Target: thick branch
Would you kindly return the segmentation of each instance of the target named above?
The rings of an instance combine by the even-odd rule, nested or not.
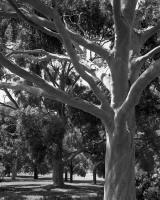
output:
[[[125,17],[125,18],[130,25],[134,24],[133,23],[134,18],[135,10],[137,3],[138,0],[131,0],[125,1],[127,0],[122,0],[122,3],[124,3],[123,14]]]
[[[112,55],[111,55],[110,51],[109,51],[101,46],[97,44],[96,43],[89,40],[85,39],[78,34],[70,30],[66,29],[70,36],[72,40],[79,44],[80,45],[94,52],[99,55],[108,62],[109,65],[111,60]]]
[[[28,59],[35,62],[47,61],[51,59],[56,59],[62,61],[66,61],[71,62],[71,60],[69,56],[58,54],[54,54],[44,51],[46,50],[41,49],[37,49],[33,50],[27,50],[23,51],[17,50],[19,51],[14,51],[8,54],[7,57],[15,56],[13,55],[16,54],[16,58],[18,53],[18,57],[23,57],[26,59]],[[100,89],[102,82],[96,75],[95,71],[97,70],[95,69],[99,67],[90,61],[89,60],[85,60],[81,59],[80,61],[80,65],[83,70],[84,70],[88,75],[89,73],[90,79],[93,79],[93,83],[96,87],[102,94],[107,89],[105,85],[103,85],[103,89]],[[50,77],[50,79],[55,86],[57,85],[57,84],[53,78],[51,77],[49,72],[47,68],[45,68],[45,69]],[[108,103],[106,104],[106,100],[105,96],[100,97],[102,98],[103,97],[102,101],[105,101],[103,102],[104,106],[104,110],[105,109],[108,107]],[[36,55],[36,57],[28,55],[29,54],[44,54],[47,56],[37,57]],[[105,105],[107,106],[106,108]]]
[[[121,0],[113,0],[113,10],[115,25],[117,29],[120,25],[121,23],[122,12],[121,14]]]
[[[124,114],[127,118],[126,113],[130,113],[128,111],[133,109],[135,105],[137,105],[139,101],[140,97],[142,93],[142,92],[153,79],[160,75],[160,60],[158,60],[142,73],[140,76],[134,83],[130,89],[130,90],[126,99],[121,107],[121,114]]]
[[[32,50],[20,50],[14,51],[8,54],[7,53],[7,57],[13,57],[11,56],[17,57],[18,54],[18,57],[23,57],[31,60],[35,62],[39,62],[48,60],[52,59],[56,59],[60,61],[66,61],[71,62],[71,60],[69,56],[64,55],[60,54],[56,54],[50,53],[42,49],[36,49]],[[80,62],[81,67],[88,73],[92,76],[95,81],[99,83],[100,81],[96,75],[95,73],[95,69],[92,69],[92,66],[96,67],[96,65],[90,61],[89,60],[85,60],[81,59]],[[43,54],[46,55],[41,57],[35,56],[30,56],[30,54]],[[14,56],[15,55],[17,56]],[[97,67],[98,69],[98,66]]]
[[[33,27],[45,33],[46,34],[51,36],[54,37],[59,38],[57,39],[61,40],[61,38],[58,33],[54,32],[49,29],[45,27],[41,26],[41,24],[38,24],[36,19],[35,22],[32,18],[32,14],[31,16],[25,9],[22,9],[21,10],[17,7],[16,3],[11,0],[7,0],[12,6],[15,10],[18,15],[21,19],[26,21],[28,23]],[[25,15],[20,11],[23,10],[25,13]]]
[[[145,30],[141,31],[141,35],[142,43],[143,44],[152,36],[159,31],[160,31],[160,21],[154,26],[149,27]]]
[[[33,50],[17,50],[12,52],[6,55],[8,56],[5,57],[11,57],[18,54],[18,57],[30,58],[32,60],[36,62],[41,61],[53,59],[56,59],[60,61],[66,61],[71,62],[71,61],[70,57],[65,55],[59,54],[54,54],[46,51],[42,49],[35,49]],[[88,60],[81,59],[80,62],[81,67],[94,78],[96,82],[100,82],[100,78],[99,80],[95,73],[96,67],[98,68],[99,67],[92,62]],[[43,54],[47,56],[38,57],[28,56],[28,54]]]
[[[131,62],[130,75],[129,80],[130,78],[130,82],[131,84],[138,78],[140,70],[146,61],[148,59],[155,55],[155,54],[160,52],[160,46],[158,46],[156,47],[144,55],[134,59],[133,57],[133,60]]]
[[[37,91],[41,94],[47,94],[48,98],[56,100],[69,105],[75,107],[91,114],[100,118],[104,118],[104,117],[110,121],[110,113],[106,113],[102,111],[104,110],[99,109],[99,107],[79,98],[75,97],[72,97],[68,95],[62,91],[53,87],[46,82],[46,81],[42,79],[38,76],[34,74],[30,74],[30,73],[21,68],[17,65],[13,63],[8,60],[0,53],[0,58],[1,64],[12,72],[23,78],[32,82],[38,86],[41,91]]]
[[[109,62],[111,56],[109,51],[100,46],[93,42],[86,40],[83,38],[78,34],[71,31],[67,29],[66,30],[70,36],[72,40],[80,45],[81,45],[90,50],[93,51]],[[36,0],[34,1],[28,0],[24,0],[22,1],[30,4],[36,9],[48,18],[52,19],[53,20],[55,19],[54,12],[54,10],[41,3],[41,2]],[[47,28],[51,28],[51,26],[53,31],[54,27],[54,24],[52,22],[48,21],[45,25]],[[37,21],[37,23],[41,24],[43,23],[42,18],[37,18],[37,20],[35,15],[34,16],[34,20],[36,19]],[[45,21],[47,20],[45,19],[44,19]],[[12,0],[8,0],[10,1]],[[40,21],[41,19],[41,23]]]
[[[102,103],[106,104],[105,100],[105,96],[102,94],[100,90],[97,86],[96,82],[88,75],[85,72],[81,67],[81,66],[78,61],[77,57],[73,49],[71,42],[66,38],[64,41],[65,44],[65,40],[66,40],[68,44],[66,44],[70,46],[68,50],[70,51],[70,55],[72,62],[75,67],[77,71],[82,77],[82,78],[90,84],[92,89],[95,93]],[[49,17],[54,18],[56,23],[56,21],[58,14],[58,12],[56,15],[56,10],[52,9],[49,9],[51,8],[45,6],[45,7],[49,14],[50,13]],[[37,9],[42,12],[44,6],[42,7],[43,4],[37,3],[39,2],[34,1],[34,3],[32,2],[35,7],[37,4]],[[66,30],[62,28],[64,27],[63,26],[61,20],[59,19],[57,23],[59,27],[61,23],[61,29]],[[61,30],[58,31],[61,31],[62,37],[63,35],[63,34]],[[24,1],[29,3],[31,2],[29,1]],[[67,34],[67,32],[65,32],[65,35],[68,35]],[[64,36],[63,40],[65,37],[67,36],[65,36]],[[10,1],[12,2],[13,1],[9,0]],[[74,59],[71,58],[75,57],[74,58]],[[57,28],[59,28],[58,26]]]
[[[72,45],[70,38],[65,29],[62,23],[59,15],[55,9],[54,11],[55,20],[55,24],[57,28],[57,29],[60,33],[62,36],[64,43],[64,44],[69,55],[74,66],[76,70],[83,79],[88,83],[95,94],[100,101],[101,101],[102,105],[106,105],[105,106],[111,114],[111,108],[109,106],[108,102],[106,100],[105,96],[102,92],[97,85],[95,81],[89,74],[85,73],[85,71],[84,69],[79,62],[79,59]]]

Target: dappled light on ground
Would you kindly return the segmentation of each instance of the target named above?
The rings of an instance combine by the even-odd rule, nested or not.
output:
[[[19,177],[15,182],[6,179],[5,181],[0,183],[0,200],[55,200],[62,199],[66,200],[75,199],[93,199],[98,200],[102,199],[103,193],[103,181],[99,181],[98,180],[97,185],[93,185],[92,181],[90,180],[75,180],[74,183],[65,183],[64,187],[62,188],[57,188],[53,186],[52,181],[50,178],[46,177],[41,178],[37,180],[33,180],[33,178],[31,177]]]

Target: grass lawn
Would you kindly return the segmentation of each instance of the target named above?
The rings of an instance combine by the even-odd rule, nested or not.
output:
[[[19,176],[16,181],[12,181],[8,178],[7,178],[2,182],[0,182],[0,200],[56,200],[61,199],[65,200],[78,199],[89,200],[87,199],[96,200],[102,200],[103,198],[103,181],[101,180],[97,181],[97,185],[93,185],[92,181],[87,178],[83,179],[77,179],[72,183],[65,183],[65,184],[64,188],[56,188],[53,186],[51,178],[48,176],[42,176],[37,180],[33,180],[33,177],[29,176]]]

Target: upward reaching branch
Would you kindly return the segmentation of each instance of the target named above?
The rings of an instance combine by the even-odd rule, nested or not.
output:
[[[146,61],[148,59],[155,55],[155,54],[160,52],[160,46],[156,47],[144,55],[142,56],[136,57],[138,58],[133,58],[131,62],[130,72],[129,77],[131,85],[138,77],[139,75],[139,73],[142,67]]]
[[[60,38],[60,37],[59,33],[57,33],[53,32],[54,28],[55,30],[54,17],[53,9],[50,8],[43,4],[39,1],[35,0],[34,1],[28,0],[22,0],[23,2],[31,4],[32,6],[48,18],[53,20],[53,22],[50,21],[41,17],[27,13],[28,20],[22,13],[19,12],[19,13],[26,21],[30,23],[31,21],[31,25],[36,26],[36,24],[43,29],[42,31],[47,33],[47,30],[49,34],[54,36]],[[81,45],[90,50],[101,56],[108,62],[110,62],[111,56],[110,52],[106,49],[91,41],[85,39],[76,33],[67,29],[66,29],[72,40],[73,41],[80,45]],[[14,1],[12,0],[7,0],[12,4],[14,4],[14,8],[16,8],[16,4],[12,2]],[[18,11],[17,9],[16,11]]]
[[[111,108],[109,107],[108,103],[105,98],[105,96],[102,92],[97,85],[97,84],[91,76],[85,72],[85,71],[81,66],[79,62],[79,58],[78,58],[74,49],[73,48],[69,35],[66,31],[62,23],[59,15],[57,11],[55,9],[54,12],[55,20],[55,24],[57,28],[57,29],[60,33],[62,36],[64,43],[64,44],[69,55],[74,66],[76,70],[84,80],[88,83],[95,94],[99,99],[104,107],[104,104],[106,108],[111,112]]]
[[[118,30],[121,25],[122,16],[121,9],[121,0],[113,0],[113,12],[114,16],[115,26],[116,32],[118,32]]]
[[[125,18],[130,26],[131,24],[132,26],[134,18],[135,10],[137,3],[138,0],[129,0],[125,1],[127,0],[122,0],[122,3],[124,3],[124,7],[122,8],[123,10],[123,14],[125,17]]]
[[[32,5],[39,11],[42,12],[43,10],[43,14],[51,18],[49,19],[54,19],[55,24],[59,33],[60,33],[62,37],[68,53],[74,66],[76,70],[84,80],[88,82],[95,94],[100,100],[102,103],[106,105],[107,103],[105,100],[105,96],[103,95],[101,91],[98,87],[96,83],[91,76],[87,74],[81,66],[79,62],[79,60],[74,50],[68,33],[65,29],[57,12],[56,9],[52,9],[42,4],[38,1],[37,0],[35,1],[25,0],[24,2],[30,3]],[[109,109],[109,106],[108,107]]]
[[[37,19],[38,18],[34,17],[36,15],[31,16],[33,15],[29,14],[25,9],[22,10],[26,13],[24,15],[23,12],[19,9],[18,8],[15,2],[12,1],[14,0],[7,0],[13,7],[15,10],[18,16],[23,20],[24,20],[32,26],[37,29],[47,34],[47,35],[51,35],[50,36],[58,38],[60,41],[61,39],[58,33],[56,33],[49,29],[45,29],[47,28],[43,26],[40,25],[42,24],[37,23]],[[46,24],[47,26],[47,23]]]
[[[156,47],[144,55],[139,57],[138,59],[142,62],[144,63],[145,61],[155,55],[155,54],[160,52],[160,46],[158,46]]]
[[[152,36],[159,31],[160,31],[160,21],[158,21],[158,23],[154,26],[149,27],[145,30],[141,31],[141,35],[142,45]]]
[[[80,109],[93,115],[100,118],[100,119],[104,119],[105,118],[108,122],[108,126],[111,127],[111,119],[113,116],[114,115],[111,116],[111,112],[105,112],[102,110],[97,106],[86,101],[76,97],[72,97],[68,95],[64,92],[60,90],[55,88],[50,85],[45,81],[38,76],[34,74],[30,74],[30,73],[21,68],[17,65],[13,63],[8,60],[0,53],[0,60],[2,65],[7,68],[12,72],[20,76],[21,77],[30,81],[37,85],[40,88],[35,88],[34,86],[34,91],[38,92],[40,96],[41,95],[47,95],[48,98],[56,100],[74,107]],[[17,87],[20,87],[26,90],[28,90],[29,86],[18,85]],[[4,88],[4,84],[0,87],[3,88]],[[16,86],[16,84],[14,85],[11,86]]]
[[[140,76],[134,83],[130,89],[130,90],[127,97],[122,106],[121,109],[122,114],[124,114],[127,118],[127,115],[125,114],[129,113],[129,111],[133,109],[136,104],[137,106],[137,102],[138,103],[143,90],[144,90],[147,85],[155,78],[159,75],[160,75],[160,60],[158,60],[142,73]]]

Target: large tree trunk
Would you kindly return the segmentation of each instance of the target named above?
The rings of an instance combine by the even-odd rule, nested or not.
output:
[[[136,198],[135,187],[135,176],[134,172],[135,162],[134,149],[133,138],[133,134],[127,126],[125,129],[126,123],[127,122],[122,122],[122,119],[120,123],[115,121],[115,128],[113,133],[111,137],[107,138],[106,147],[105,171],[105,179],[104,196],[104,200],[135,200]],[[122,125],[125,124],[124,126]]]
[[[55,186],[59,187],[63,187],[64,183],[63,176],[63,168],[62,153],[62,139],[60,138],[61,141],[58,142],[57,147],[56,154],[53,161],[53,182]]]

